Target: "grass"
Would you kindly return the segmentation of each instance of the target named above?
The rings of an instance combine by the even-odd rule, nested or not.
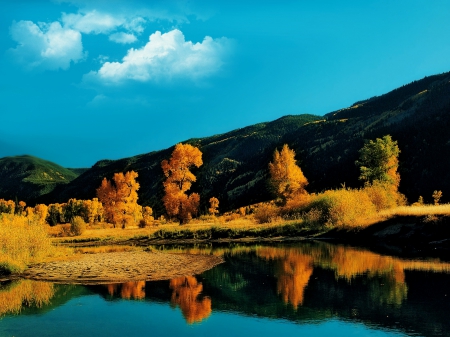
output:
[[[192,220],[189,224],[181,225],[177,223],[168,223],[142,228],[135,226],[123,229],[113,228],[103,225],[92,228],[88,227],[82,235],[75,237],[55,237],[52,239],[55,244],[89,245],[96,246],[106,245],[131,240],[207,240],[221,240],[251,238],[266,238],[304,236],[311,232],[311,228],[300,220],[284,220],[279,217],[275,220],[269,223],[261,224],[256,222],[253,215],[248,215],[243,217],[230,217],[225,219],[225,217],[205,217]],[[53,233],[58,231],[52,228]]]
[[[0,274],[4,274],[17,273],[23,271],[29,264],[42,262],[51,257],[57,257],[70,252],[66,249],[57,249],[52,243],[47,234],[46,226],[43,225],[26,217],[8,214],[0,214]]]

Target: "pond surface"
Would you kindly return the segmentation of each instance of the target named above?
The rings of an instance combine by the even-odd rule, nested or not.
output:
[[[411,260],[379,254],[359,248],[324,243],[308,242],[286,245],[238,245],[194,247],[188,248],[164,247],[154,248],[177,252],[187,251],[191,253],[223,255],[226,262],[200,275],[181,277],[169,281],[141,282],[93,286],[63,285],[25,280],[0,285],[0,336],[175,336],[271,336],[275,335],[322,336],[450,336],[450,263],[436,259]]]

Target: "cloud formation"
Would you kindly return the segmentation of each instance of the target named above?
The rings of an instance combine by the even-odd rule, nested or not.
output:
[[[18,43],[17,47],[9,50],[9,52],[17,62],[25,64],[28,68],[32,69],[37,68],[55,70],[60,68],[65,69],[69,68],[71,62],[77,62],[83,59],[85,56],[83,49],[80,32],[66,27],[62,27],[59,22],[53,22],[49,24],[43,23],[36,24],[30,21],[13,22],[10,31],[12,39]]]
[[[224,62],[224,58],[230,46],[230,42],[227,38],[216,39],[206,36],[202,42],[194,43],[190,41],[185,41],[184,33],[176,29],[163,34],[158,31],[150,35],[149,40],[145,46],[139,49],[130,48],[121,62],[105,62],[97,72],[92,72],[87,76],[94,77],[103,82],[110,83],[119,83],[127,80],[131,80],[143,82],[165,80],[169,80],[174,77],[181,77],[195,79],[206,77],[218,71]]]
[[[146,21],[144,18],[138,16],[134,17],[126,17],[122,15],[116,15],[105,12],[100,12],[96,10],[92,10],[84,13],[70,14],[63,13],[61,19],[64,26],[81,32],[85,34],[108,34],[116,30],[117,28],[122,27],[131,32],[139,33],[143,32]]]
[[[117,43],[126,44],[132,43],[136,41],[137,41],[137,37],[133,34],[126,33],[122,32],[118,32],[113,34],[112,33],[109,37],[109,40]]]
[[[83,33],[88,34],[92,33],[97,34],[107,34],[114,30],[126,21],[122,18],[115,17],[106,13],[100,13],[95,10],[84,14],[72,14],[74,13],[69,14],[63,13],[62,16],[62,21],[65,27],[71,28]]]

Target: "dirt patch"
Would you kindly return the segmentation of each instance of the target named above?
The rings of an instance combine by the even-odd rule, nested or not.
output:
[[[184,276],[199,274],[223,262],[221,257],[209,255],[174,254],[168,253],[136,251],[134,252],[121,252],[90,254],[86,254],[81,256],[77,259],[69,261],[58,261],[39,264],[30,267],[20,276],[29,279],[47,281],[58,283],[83,284],[96,284],[120,282],[137,281],[164,280]]]

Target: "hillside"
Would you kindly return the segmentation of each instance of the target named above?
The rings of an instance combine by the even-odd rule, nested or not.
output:
[[[31,156],[27,155],[0,158],[0,198],[15,200],[14,199],[32,201],[42,195],[50,193],[56,186],[65,185],[77,177],[78,173],[60,166],[54,163]]]
[[[203,153],[203,166],[199,169],[194,171],[198,179],[191,190],[201,193],[204,200],[214,195],[221,200],[221,209],[228,208],[259,201],[270,197],[265,186],[265,171],[274,149],[278,145],[285,134],[295,132],[304,125],[322,118],[311,115],[288,116],[269,123],[263,123],[232,131],[228,133],[200,139],[191,139],[186,142],[199,147]],[[103,177],[111,178],[115,172],[133,170],[139,173],[138,181],[141,185],[139,196],[141,204],[151,205],[157,214],[162,214],[164,210],[160,201],[163,195],[161,161],[170,157],[173,148],[115,161],[105,160],[99,161],[89,170],[81,175],[74,181],[66,186],[61,186],[40,201],[47,202],[56,200],[62,202],[67,201],[69,197],[84,198],[92,198]],[[205,203],[203,209],[207,208]]]
[[[271,122],[258,124],[211,137],[192,139],[185,142],[199,147],[203,154],[204,165],[193,172],[199,178],[191,190],[201,193],[203,212],[207,207],[207,200],[212,196],[219,198],[221,211],[269,199],[267,188],[267,164],[271,160],[274,149],[286,143],[296,151],[298,162],[309,181],[308,192],[319,192],[325,189],[339,187],[343,184],[350,187],[361,186],[358,170],[354,163],[358,156],[358,151],[366,140],[389,134],[397,141],[401,150],[399,171],[401,176],[400,189],[412,203],[421,195],[430,203],[433,190],[443,190],[443,201],[447,201],[450,194],[450,136],[448,132],[450,124],[450,72],[418,80],[381,96],[354,103],[351,107],[332,112],[322,117],[310,115],[286,116]],[[161,161],[170,157],[172,148],[114,161],[102,160],[67,184],[60,184],[52,191],[34,201],[45,202],[64,202],[71,198],[92,198],[103,177],[111,178],[114,172],[134,170],[139,173],[138,181],[142,185],[139,192],[140,204],[152,206],[157,216],[164,212],[160,199],[163,195]],[[30,201],[34,199],[34,194],[30,194]]]

